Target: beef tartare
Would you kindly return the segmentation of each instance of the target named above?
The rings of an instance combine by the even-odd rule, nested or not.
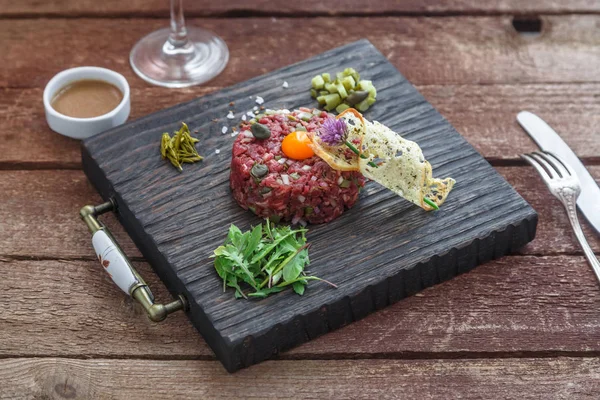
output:
[[[334,170],[327,163],[317,156],[301,159],[288,158],[282,149],[283,139],[292,132],[317,132],[323,121],[331,115],[321,110],[300,109],[292,112],[285,110],[270,112],[258,119],[259,128],[268,128],[267,134],[251,128],[251,123],[243,126],[233,145],[230,184],[234,198],[243,209],[249,209],[259,216],[276,221],[290,221],[294,223],[325,223],[337,218],[347,209],[354,205],[365,180],[360,172]],[[262,140],[257,137],[267,137]]]

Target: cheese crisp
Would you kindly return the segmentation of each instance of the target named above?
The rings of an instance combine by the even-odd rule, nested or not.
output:
[[[332,168],[343,170],[358,170],[366,177],[384,186],[404,198],[428,211],[435,209],[443,204],[456,181],[452,178],[438,179],[432,177],[432,168],[429,162],[425,160],[422,151],[417,143],[405,139],[384,125],[376,121],[372,122],[365,120],[356,110],[350,109],[338,115],[337,119],[342,119],[346,122],[347,141],[351,141],[359,151],[360,157],[348,150],[347,144],[343,142],[336,146],[324,145],[315,134],[313,140],[315,153],[325,160]]]

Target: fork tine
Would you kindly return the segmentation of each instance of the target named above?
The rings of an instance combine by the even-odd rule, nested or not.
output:
[[[540,165],[538,161],[533,158],[530,154],[522,154],[521,157],[522,158],[534,167],[541,176],[545,182],[551,180],[551,178],[541,165]]]
[[[569,175],[575,176],[576,175],[570,166],[553,153],[546,151],[542,152],[549,158],[556,160],[556,161],[559,165],[563,167],[568,174]]]
[[[559,159],[555,155],[551,153],[546,151],[538,152],[538,154],[543,158],[556,169],[561,176],[562,177],[566,177],[570,175],[569,171],[565,168],[563,162]]]
[[[558,171],[551,166],[541,155],[541,154],[537,152],[533,152],[529,155],[533,158],[540,164],[544,167],[546,168],[547,172],[551,179],[554,179],[559,177]]]

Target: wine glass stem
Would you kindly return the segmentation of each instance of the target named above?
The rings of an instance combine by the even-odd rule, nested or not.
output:
[[[188,44],[187,31],[185,24],[185,20],[183,10],[183,0],[170,0],[170,15],[171,19],[170,23],[171,27],[171,32],[169,37],[169,41],[172,46],[176,48],[180,48],[184,47]]]

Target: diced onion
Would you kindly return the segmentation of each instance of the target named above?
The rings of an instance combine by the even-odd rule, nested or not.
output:
[[[252,133],[250,132],[252,131],[246,130],[244,132],[244,136],[248,138],[252,138],[254,137]]]
[[[282,181],[284,185],[289,185],[290,181],[289,180],[289,176],[286,174],[282,174],[281,177]]]
[[[338,186],[339,185],[343,183],[342,182],[344,181],[344,178],[341,176],[340,176],[337,181]]]
[[[284,164],[287,160],[287,159],[282,157],[282,159],[281,157],[278,161],[279,164]]]
[[[300,202],[303,203],[304,203],[305,199],[306,200],[305,196],[300,195],[297,197]]]
[[[302,170],[307,171],[309,171],[313,168],[309,165],[304,165],[302,168]]]
[[[313,175],[310,180],[312,181],[316,181],[317,179],[317,177]]]

